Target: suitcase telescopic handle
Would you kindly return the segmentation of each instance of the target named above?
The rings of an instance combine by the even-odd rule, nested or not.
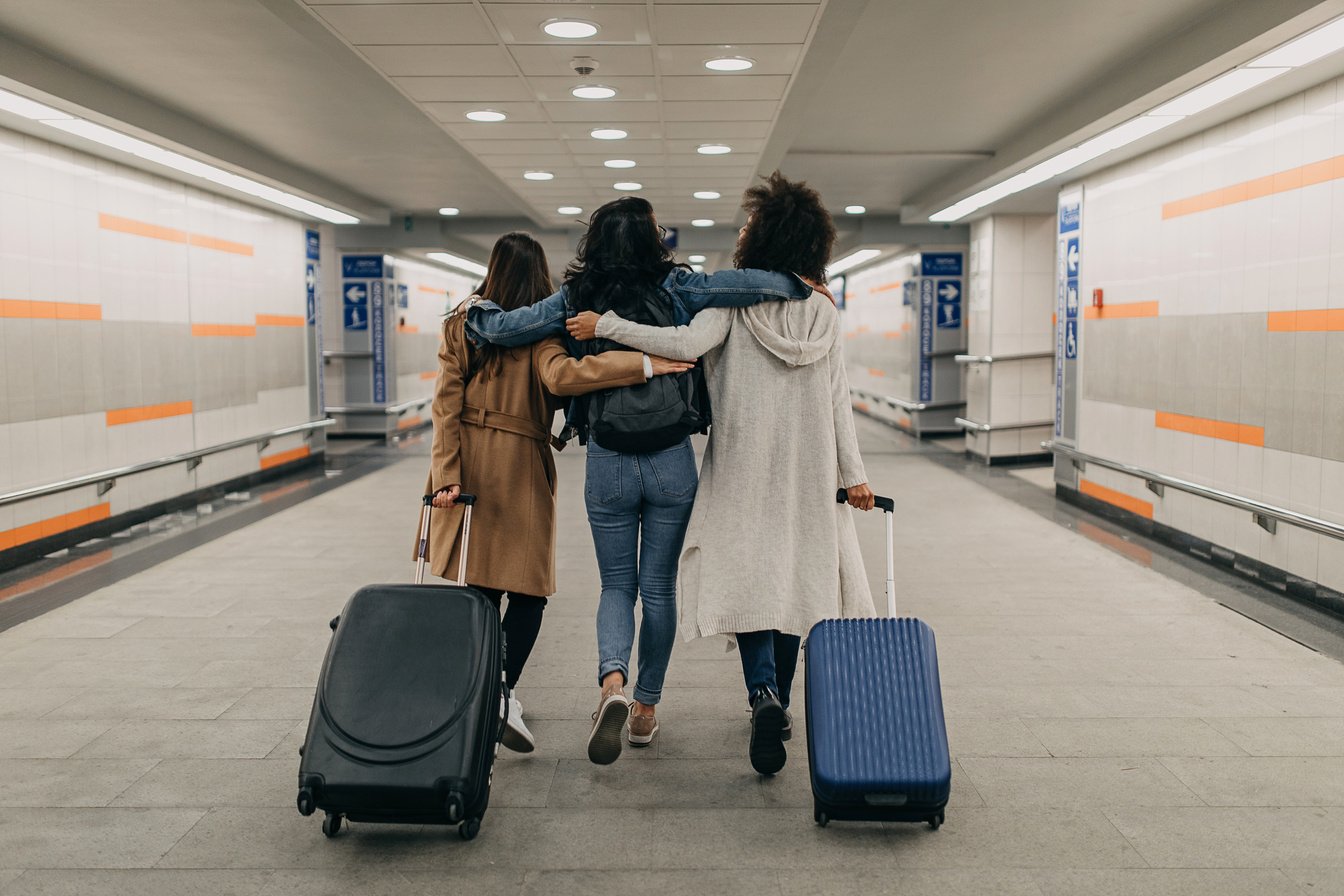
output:
[[[423,584],[426,564],[431,512],[433,508],[432,503],[435,493],[423,495],[420,534],[417,551],[415,584]],[[470,536],[472,509],[476,501],[476,495],[468,493],[460,493],[454,502],[465,507],[462,535],[462,546],[460,554],[459,572],[457,584],[466,586],[466,578],[467,554]]]
[[[886,592],[888,616],[894,618],[896,614],[894,587],[894,498],[874,495],[875,506],[881,509],[884,513],[886,527],[886,564],[887,568],[886,583]],[[842,488],[837,491],[836,499],[838,504],[845,504],[848,500],[848,493]]]

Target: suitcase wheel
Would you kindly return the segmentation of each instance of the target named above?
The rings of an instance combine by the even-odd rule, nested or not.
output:
[[[310,789],[306,787],[300,790],[297,799],[297,807],[300,814],[306,817],[314,813],[316,807],[312,793]]]
[[[322,823],[322,831],[327,838],[335,838],[339,833],[344,819],[343,815],[328,812]]]
[[[814,817],[816,824],[823,828],[827,826],[830,820],[829,816],[824,812],[819,810],[814,813]]]
[[[464,821],[459,827],[459,835],[463,840],[468,841],[475,839],[479,832],[481,822],[479,818],[471,818]]]
[[[940,812],[936,815],[932,816],[928,819],[928,823],[931,829],[935,831],[939,829],[945,819],[944,812]]]

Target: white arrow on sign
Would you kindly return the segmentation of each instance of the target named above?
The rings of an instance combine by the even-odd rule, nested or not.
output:
[[[939,292],[940,296],[945,299],[951,301],[959,296],[959,290],[956,285],[949,283],[942,286]]]
[[[313,289],[316,284],[316,278],[314,270],[310,265],[306,272],[306,284],[308,289]]]
[[[1068,267],[1070,271],[1076,271],[1079,263],[1079,253],[1077,244],[1071,244],[1068,249]]]
[[[364,302],[365,298],[365,287],[358,285],[353,285],[348,288],[345,293],[345,298],[353,304],[360,304]]]

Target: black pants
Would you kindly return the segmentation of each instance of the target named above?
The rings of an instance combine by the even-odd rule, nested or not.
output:
[[[749,700],[759,687],[767,687],[778,695],[783,706],[787,709],[790,703],[791,689],[796,670],[801,640],[799,636],[782,633],[776,630],[736,633],[736,636]]]
[[[522,671],[537,639],[542,623],[543,612],[547,604],[547,598],[509,592],[508,597],[508,606],[503,618],[502,625],[506,648],[506,661],[505,666],[506,682],[510,690],[516,687]],[[473,586],[491,600],[498,610],[505,594],[502,590]]]

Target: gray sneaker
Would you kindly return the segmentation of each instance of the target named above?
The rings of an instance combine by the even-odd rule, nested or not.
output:
[[[647,747],[653,743],[659,730],[659,724],[656,716],[644,715],[632,712],[629,718],[627,737],[631,747]]]

